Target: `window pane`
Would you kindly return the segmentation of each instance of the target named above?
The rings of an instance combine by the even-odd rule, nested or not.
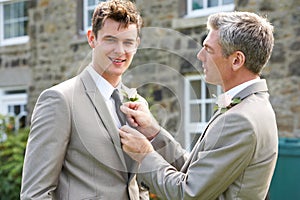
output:
[[[207,7],[214,7],[218,6],[218,0],[208,0],[207,4],[208,2]]]
[[[200,122],[201,120],[201,105],[197,104],[191,104],[190,107],[190,122]]]
[[[210,84],[206,84],[207,88],[206,93],[206,98],[210,99],[215,97],[212,96],[216,95],[214,96],[218,96],[218,93],[217,86]]]
[[[234,2],[234,0],[223,0],[223,5],[229,4],[233,4]]]
[[[215,105],[214,103],[207,103],[206,105],[206,109],[205,118],[206,116],[205,122],[208,122],[211,117],[212,117],[213,113],[213,109]]]
[[[17,24],[16,31],[16,37],[22,36],[22,33],[20,32],[24,31],[24,27],[21,26],[24,26],[24,22],[21,22]]]
[[[93,10],[89,10],[88,13],[88,19],[89,17],[88,23],[89,28],[91,25],[91,21],[93,13]]]
[[[203,9],[203,0],[193,0],[192,5],[192,10]]]
[[[9,24],[5,24],[4,27],[4,39],[10,38],[10,34],[11,36],[10,31],[11,27],[10,29],[11,25]]]
[[[25,3],[23,2],[18,3],[16,5],[15,12],[16,18],[20,18],[24,16],[25,16],[24,7],[25,7]]]
[[[23,36],[27,34],[27,30],[26,30],[28,19],[28,15],[27,11],[28,7],[28,3],[29,2],[25,1],[24,2],[20,2],[7,4],[3,5],[4,11],[4,26],[3,24],[4,30],[4,39],[8,39],[10,38]]]
[[[199,80],[194,80],[196,81],[191,81],[190,84],[191,84],[190,93],[190,99],[200,99],[201,97],[201,81]]]
[[[14,105],[14,114],[16,115],[20,114],[21,108],[21,106],[19,105]]]
[[[4,5],[4,22],[5,22],[11,18],[10,15],[11,15],[10,10],[10,6],[8,5]]]
[[[22,34],[24,37],[24,35],[28,35],[28,31],[27,27],[28,23],[28,20],[26,20],[23,22],[23,26],[22,26],[24,30]]]
[[[91,6],[96,5],[96,0],[88,0],[88,6]]]
[[[17,37],[18,35],[18,29],[20,25],[19,23],[12,23],[11,26],[11,33],[10,37]]]
[[[195,145],[200,137],[202,133],[191,133],[191,144],[190,149],[192,149]]]
[[[18,18],[19,9],[20,7],[20,3],[14,3],[13,5],[12,3],[10,7],[11,11],[11,18],[14,19]]]

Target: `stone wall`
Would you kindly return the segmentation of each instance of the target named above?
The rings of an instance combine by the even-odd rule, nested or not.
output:
[[[26,43],[26,44],[6,46],[0,46],[0,86],[1,88],[5,88],[24,87],[21,89],[28,87],[31,81],[30,82],[31,74],[31,70],[29,67],[29,61],[31,53],[30,51],[30,47],[29,43]]]
[[[273,53],[267,68],[263,75],[267,80],[269,85],[271,102],[276,112],[278,127],[280,136],[293,137],[300,137],[300,22],[300,1],[296,0],[287,1],[281,0],[254,0],[244,1],[240,0],[237,5],[239,10],[257,12],[268,17],[274,26],[275,43]]]
[[[29,100],[28,107],[29,111],[32,111],[34,105],[41,91],[47,88],[71,77],[75,75],[81,64],[82,60],[88,55],[90,50],[86,44],[84,35],[80,35],[77,25],[77,1],[71,0],[42,0],[37,3],[36,8],[30,10],[29,17],[29,31],[31,50],[31,66],[33,70],[32,84],[29,90]]]

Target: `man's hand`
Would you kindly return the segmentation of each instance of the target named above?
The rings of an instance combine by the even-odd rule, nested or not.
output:
[[[159,125],[152,115],[145,103],[139,102],[128,102],[123,104],[120,108],[122,112],[126,114],[128,123],[139,131],[145,136],[146,136],[148,140],[152,140],[159,132],[160,131],[160,127]]]
[[[138,131],[130,127],[125,125],[126,126],[121,127],[119,131],[123,150],[133,159],[140,163],[141,163],[145,156],[149,153],[154,151],[154,149],[148,139],[142,134]]]

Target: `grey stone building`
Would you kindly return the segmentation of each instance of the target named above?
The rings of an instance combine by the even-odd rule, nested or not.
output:
[[[171,132],[188,149],[201,133],[212,112],[212,108],[214,100],[213,94],[217,95],[221,92],[220,88],[205,84],[202,77],[201,63],[196,59],[196,55],[200,48],[201,39],[206,30],[206,20],[208,15],[215,12],[239,10],[255,12],[268,17],[275,27],[275,46],[271,59],[263,74],[269,85],[271,102],[276,112],[279,132],[279,137],[300,137],[300,1],[296,0],[204,0],[200,1],[190,0],[135,0],[137,5],[141,12],[144,19],[144,27],[142,31],[142,41],[131,67],[124,76],[123,80],[128,86],[135,87],[148,99],[151,109],[163,126]],[[6,0],[0,2],[0,114],[17,116],[20,125],[29,124],[29,119],[36,100],[41,91],[60,82],[76,75],[90,60],[91,50],[87,43],[85,32],[90,25],[89,16],[98,1],[84,0]]]

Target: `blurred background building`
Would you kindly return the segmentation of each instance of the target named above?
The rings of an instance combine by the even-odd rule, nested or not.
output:
[[[300,137],[300,0],[150,0],[135,0],[137,5],[144,19],[144,27],[142,31],[142,41],[131,67],[125,75],[123,80],[128,86],[137,88],[140,93],[148,99],[151,109],[163,126],[170,131],[180,143],[189,149],[198,138],[211,115],[214,102],[214,95],[221,93],[221,89],[204,83],[202,75],[201,63],[195,58],[201,47],[201,41],[206,31],[206,21],[209,14],[221,11],[251,11],[267,17],[275,27],[275,45],[271,59],[262,76],[267,79],[271,95],[270,99],[276,113],[279,132],[280,137]],[[35,103],[41,91],[76,75],[90,62],[91,50],[87,42],[85,34],[91,24],[90,18],[95,6],[99,1],[92,0],[0,0],[0,114],[8,116],[16,116],[15,126],[22,127],[30,125],[30,117]]]

